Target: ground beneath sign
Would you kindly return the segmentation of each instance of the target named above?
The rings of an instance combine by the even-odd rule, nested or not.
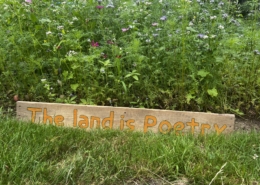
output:
[[[255,130],[260,131],[260,122],[259,118],[258,120],[254,119],[254,120],[249,119],[237,118],[235,120],[234,130],[237,131],[250,131]]]

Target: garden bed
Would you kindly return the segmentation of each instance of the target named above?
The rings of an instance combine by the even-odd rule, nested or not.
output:
[[[94,105],[189,111],[223,113],[232,113],[238,116],[260,118],[260,52],[259,11],[257,11],[257,3],[251,1],[249,14],[240,11],[240,5],[231,1],[173,1],[169,2],[150,0],[140,1],[120,0],[106,1],[90,1],[83,3],[79,1],[65,1],[59,4],[55,3],[35,0],[22,1],[0,0],[0,11],[4,13],[0,18],[1,29],[0,34],[1,55],[0,64],[0,102],[2,107],[12,107],[14,103],[13,98],[25,101],[31,101]],[[238,126],[243,122],[239,121]],[[248,128],[243,126],[238,128]]]

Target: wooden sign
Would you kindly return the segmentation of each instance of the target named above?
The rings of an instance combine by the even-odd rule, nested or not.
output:
[[[140,131],[145,133],[150,131],[155,132],[159,132],[165,134],[170,132],[174,132],[177,134],[188,132],[199,134],[211,133],[214,132],[218,134],[223,133],[228,133],[233,131],[234,127],[235,116],[232,114],[218,114],[210,113],[192,112],[180,111],[162,110],[148,109],[132,108],[116,107],[100,106],[78,105],[66,104],[33,102],[17,101],[17,119],[28,120],[34,123],[49,124],[61,126],[80,128],[88,130],[97,128],[104,129],[115,129],[124,130],[126,129],[134,131]]]

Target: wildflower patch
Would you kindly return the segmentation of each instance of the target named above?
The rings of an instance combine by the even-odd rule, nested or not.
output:
[[[177,135],[185,133],[200,134],[212,133],[213,132],[217,134],[233,132],[234,128],[235,115],[231,114],[220,114],[196,112],[176,111],[166,110],[146,109],[132,108],[116,107],[100,106],[78,105],[51,103],[33,102],[17,101],[17,118],[39,124],[48,124],[60,126],[79,128],[88,130],[95,129],[108,129],[129,130],[134,131],[162,133],[165,134],[171,132],[175,132]]]

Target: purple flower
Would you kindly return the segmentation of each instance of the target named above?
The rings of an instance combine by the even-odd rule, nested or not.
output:
[[[166,16],[162,16],[160,19],[160,20],[164,21],[168,18]]]
[[[98,9],[103,9],[105,7],[103,6],[99,5],[95,7]]]
[[[223,14],[222,15],[223,18],[227,18],[228,16],[229,15],[225,13]]]
[[[25,0],[26,3],[32,3],[32,0]]]
[[[98,47],[99,46],[98,42],[96,42],[92,41],[91,44],[92,47]]]
[[[198,36],[197,34],[198,38],[203,39],[209,38],[207,37],[209,36],[202,34],[198,34]]]

